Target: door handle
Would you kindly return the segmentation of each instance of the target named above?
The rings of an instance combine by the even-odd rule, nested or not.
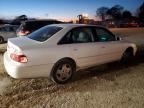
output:
[[[76,51],[79,49],[75,48],[72,50]]]

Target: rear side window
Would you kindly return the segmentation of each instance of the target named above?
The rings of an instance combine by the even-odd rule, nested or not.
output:
[[[47,25],[54,24],[55,24],[55,21],[27,21],[29,22],[24,22],[19,29],[19,30],[23,30],[27,31],[27,30],[31,32],[32,32],[38,29]]]
[[[44,27],[32,33],[28,36],[28,38],[41,42],[43,42],[50,38],[52,36],[63,28],[59,27],[53,26],[47,26],[45,27]]]
[[[67,33],[66,36],[63,37],[58,44],[65,44],[80,43],[86,43],[93,42],[94,38],[93,40],[93,34],[91,29],[87,27],[81,27],[83,28],[79,27],[81,28],[76,28]]]
[[[88,28],[79,28],[81,29],[73,30],[72,35],[73,44],[74,43],[85,43],[92,42],[92,35],[93,37],[91,30]]]
[[[10,27],[6,26],[5,28],[4,26],[4,31],[9,32],[10,31]]]
[[[25,22],[19,27],[18,31],[21,30],[28,31],[32,32],[42,27],[43,27],[43,25],[36,21],[32,21],[30,22]]]
[[[9,27],[9,31],[12,32],[14,32],[14,28],[13,27]]]
[[[1,32],[6,31],[4,27],[1,27],[0,30]]]

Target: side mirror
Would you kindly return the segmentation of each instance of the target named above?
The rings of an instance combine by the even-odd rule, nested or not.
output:
[[[119,41],[123,39],[121,37],[117,37],[116,35],[116,40]]]

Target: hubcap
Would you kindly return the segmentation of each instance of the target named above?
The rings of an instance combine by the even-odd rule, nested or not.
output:
[[[72,73],[72,69],[70,65],[68,64],[62,64],[64,65],[60,65],[57,70],[56,72],[56,76],[59,81],[64,81],[70,78],[70,77]]]

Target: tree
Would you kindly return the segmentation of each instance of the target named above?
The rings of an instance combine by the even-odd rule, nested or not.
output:
[[[122,17],[122,18],[129,19],[132,17],[132,13],[130,11],[126,10],[124,12],[123,10]]]
[[[122,16],[122,12],[124,8],[123,7],[119,5],[116,5],[114,6],[108,10],[107,14],[111,16],[112,18],[116,20],[121,18]]]
[[[98,16],[103,20],[101,21],[105,21],[107,14],[107,13],[109,9],[108,7],[102,7],[98,8],[96,12],[97,16]]]
[[[144,3],[139,7],[138,11],[139,10],[138,14],[139,18],[144,19]]]

